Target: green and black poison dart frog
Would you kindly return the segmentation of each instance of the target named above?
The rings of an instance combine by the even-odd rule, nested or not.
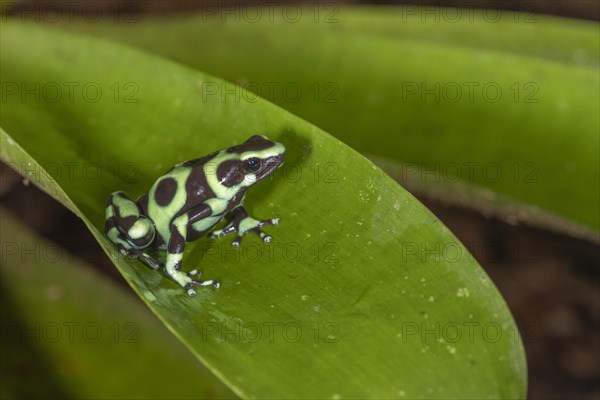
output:
[[[165,272],[192,296],[196,294],[194,286],[219,286],[218,282],[211,280],[200,281],[192,278],[201,276],[197,269],[187,273],[181,270],[185,243],[195,240],[208,233],[227,215],[232,220],[225,228],[211,232],[209,236],[213,238],[236,231],[238,235],[231,245],[237,247],[245,234],[252,232],[260,236],[266,244],[272,238],[262,231],[262,226],[279,223],[279,219],[257,220],[249,216],[243,206],[244,197],[248,189],[271,174],[283,163],[286,147],[261,135],[254,135],[243,143],[194,160],[182,162],[157,179],[148,192],[135,201],[131,200],[122,190],[109,195],[105,218],[105,233],[124,255],[133,256],[143,260],[154,270],[163,266],[143,250],[155,248],[167,250]]]

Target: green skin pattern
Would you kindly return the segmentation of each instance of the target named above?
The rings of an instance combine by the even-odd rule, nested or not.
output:
[[[164,272],[185,289],[190,296],[196,295],[194,286],[212,286],[217,288],[221,285],[214,280],[199,281],[200,273],[196,270],[185,272],[181,270],[185,244],[210,233],[210,238],[237,232],[237,236],[231,245],[238,247],[244,234],[252,232],[260,236],[266,244],[273,238],[262,231],[263,226],[278,223],[280,219],[258,220],[249,216],[242,204],[246,192],[249,188],[270,175],[282,164],[285,156],[285,147],[280,143],[272,141],[261,135],[254,135],[242,144],[225,149],[197,159],[182,162],[157,179],[148,192],[134,202],[123,192],[114,192],[109,196],[105,216],[105,234],[124,255],[136,257],[144,261],[152,268],[157,270],[163,266],[145,252],[150,249],[166,249],[167,253]],[[211,231],[226,216],[232,220],[224,229]]]

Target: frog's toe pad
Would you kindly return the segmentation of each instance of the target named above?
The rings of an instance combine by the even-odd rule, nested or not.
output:
[[[262,239],[264,243],[269,243],[273,240],[272,236],[268,235],[261,231],[260,236]]]

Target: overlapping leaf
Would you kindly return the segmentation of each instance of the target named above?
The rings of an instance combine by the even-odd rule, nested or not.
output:
[[[3,398],[98,398],[109,399],[132,398],[234,398],[233,394],[200,364],[193,357],[142,304],[136,302],[120,287],[109,281],[60,247],[37,236],[5,210],[0,208],[0,226],[2,239],[1,297],[3,337],[3,349],[0,365]]]

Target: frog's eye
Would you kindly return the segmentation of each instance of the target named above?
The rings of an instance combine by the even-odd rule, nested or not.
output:
[[[260,167],[260,160],[257,158],[251,158],[245,161],[245,166],[246,170],[251,171],[257,171]]]

